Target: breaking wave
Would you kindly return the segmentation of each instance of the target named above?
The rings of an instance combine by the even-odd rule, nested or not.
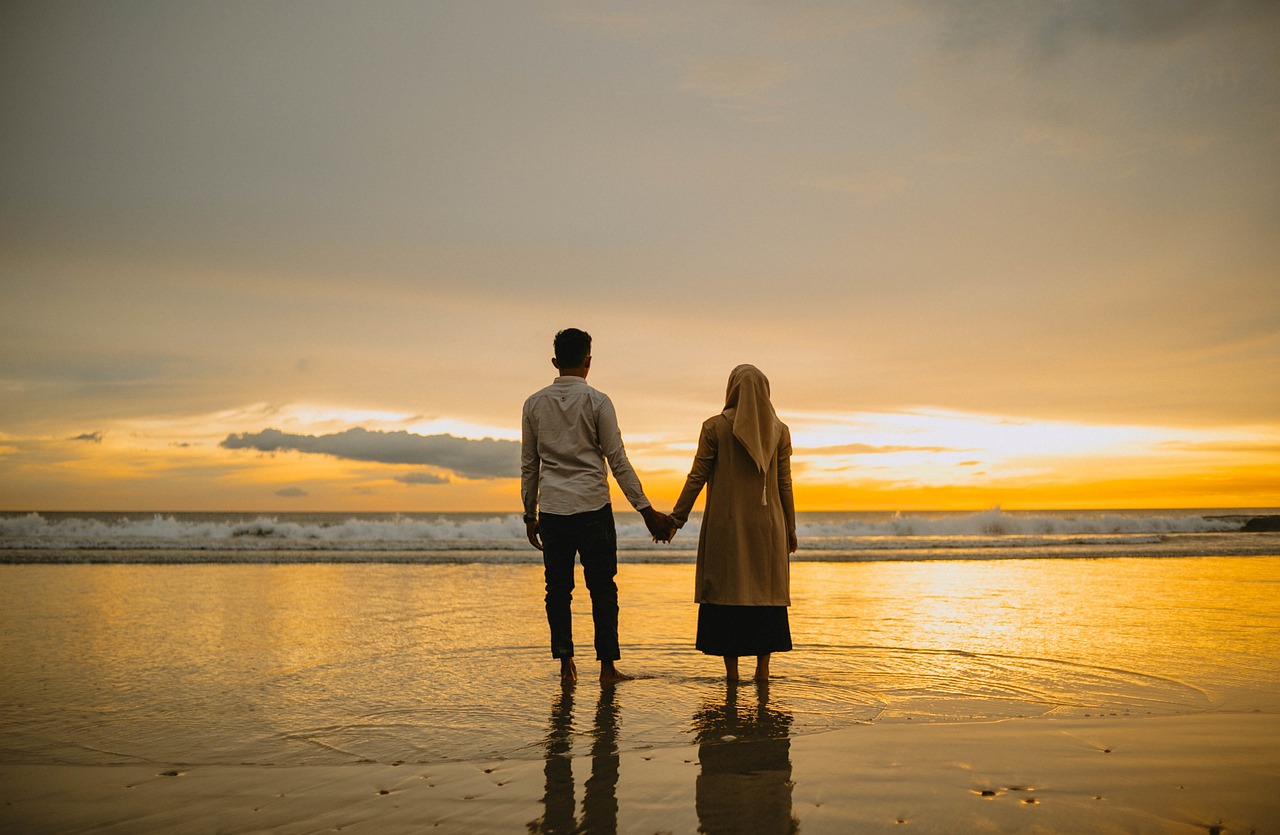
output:
[[[158,552],[279,553],[343,553],[372,561],[388,553],[432,555],[505,562],[537,559],[525,538],[525,526],[517,514],[418,514],[362,516],[335,514],[29,514],[0,516],[0,552],[6,561],[22,561],[21,553],[60,552],[72,559],[75,552],[153,553],[152,561],[171,561]],[[800,513],[798,531],[802,544],[797,559],[933,559],[939,555],[1050,556],[1046,551],[1119,548],[1150,549],[1182,536],[1239,532],[1247,517],[1218,517],[1171,512],[1143,513],[1009,513],[998,508],[978,513],[950,514]],[[670,546],[652,543],[636,513],[618,515],[619,548],[640,560],[691,559],[701,520],[695,515]]]

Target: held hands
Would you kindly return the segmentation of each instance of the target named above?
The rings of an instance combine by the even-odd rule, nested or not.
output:
[[[640,511],[645,521],[647,527],[655,542],[670,542],[677,529],[675,524],[668,515],[657,511],[651,505]]]
[[[666,514],[657,511],[650,506],[640,511],[645,520],[646,526],[656,542],[670,542],[676,533],[677,527],[673,520]],[[530,544],[539,551],[543,551],[543,546],[540,540],[540,524],[536,521],[526,523],[526,535]]]

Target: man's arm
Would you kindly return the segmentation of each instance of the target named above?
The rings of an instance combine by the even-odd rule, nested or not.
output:
[[[526,525],[527,538],[533,547],[542,550],[542,545],[539,538],[539,528],[537,518],[537,508],[540,471],[540,460],[537,448],[537,435],[529,404],[526,402],[522,418],[521,479],[521,495],[524,511],[523,519]]]
[[[656,540],[669,541],[671,537],[670,518],[654,509],[644,493],[638,477],[628,460],[612,402],[607,395],[601,394],[597,409],[597,436],[603,453],[615,478],[629,502],[641,514],[650,533]]]
[[[652,504],[644,494],[640,481],[628,460],[612,401],[603,393],[597,408],[597,435],[601,450],[616,480],[630,504],[638,511],[642,512]]]

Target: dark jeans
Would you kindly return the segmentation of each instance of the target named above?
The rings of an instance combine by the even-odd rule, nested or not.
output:
[[[572,591],[574,587],[575,557],[580,555],[586,583],[591,598],[597,660],[610,661],[619,659],[617,589],[614,579],[617,569],[617,539],[611,504],[598,510],[570,515],[539,514],[540,531],[543,548],[546,587],[545,606],[550,629],[552,657],[557,658],[574,657],[571,612]]]

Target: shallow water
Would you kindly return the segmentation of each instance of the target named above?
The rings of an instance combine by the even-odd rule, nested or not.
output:
[[[709,717],[733,712],[739,725],[792,736],[869,722],[930,722],[1040,715],[1157,714],[1280,709],[1280,557],[1215,557],[1194,559],[1022,560],[883,563],[800,563],[793,566],[792,628],[797,650],[774,658],[775,679],[767,692],[728,700],[718,661],[691,650],[695,618],[690,564],[621,566],[623,670],[639,677],[604,693],[591,680],[589,607],[581,582],[575,605],[575,629],[584,681],[566,698],[544,644],[540,567],[523,565],[0,565],[0,758],[11,763],[309,764],[537,758],[605,721],[611,746],[624,751],[703,741]]]

